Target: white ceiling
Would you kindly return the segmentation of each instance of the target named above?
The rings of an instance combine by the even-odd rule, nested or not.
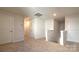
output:
[[[39,13],[43,14],[45,16],[54,17],[54,18],[59,18],[63,17],[67,15],[75,14],[79,14],[79,8],[77,7],[0,7],[1,10],[3,10],[11,12],[20,14],[26,16],[34,16],[34,14]],[[58,15],[56,17],[53,16],[53,13],[56,13]]]

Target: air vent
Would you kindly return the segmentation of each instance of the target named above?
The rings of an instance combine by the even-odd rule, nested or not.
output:
[[[35,16],[42,16],[42,14],[38,13],[36,13]]]

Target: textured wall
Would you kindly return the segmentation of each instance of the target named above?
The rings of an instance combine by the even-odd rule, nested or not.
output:
[[[43,18],[39,17],[34,17],[36,18],[32,19],[32,36],[36,39],[42,38],[45,37],[45,22]]]
[[[79,15],[73,15],[69,16],[66,16],[65,19],[65,29],[67,32],[67,41],[79,42]]]

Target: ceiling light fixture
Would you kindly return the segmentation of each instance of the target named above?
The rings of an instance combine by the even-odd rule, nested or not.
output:
[[[53,13],[53,16],[56,16],[56,13]]]

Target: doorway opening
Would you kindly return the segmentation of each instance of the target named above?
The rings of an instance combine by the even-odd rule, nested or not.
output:
[[[66,34],[65,27],[65,17],[64,17],[60,19],[55,20],[57,21],[56,27],[57,26],[56,28],[55,26],[55,31],[56,29],[57,34],[56,34],[58,38],[57,37],[58,40],[57,41],[60,45],[64,45],[66,39],[66,35],[64,34]]]
[[[24,34],[25,40],[32,38],[31,37],[30,35],[31,31],[31,24],[30,17],[25,17],[24,20]]]

